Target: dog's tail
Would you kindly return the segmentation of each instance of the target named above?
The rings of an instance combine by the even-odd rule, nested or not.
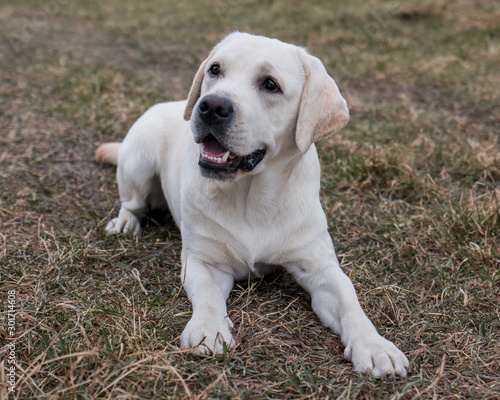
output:
[[[121,143],[117,142],[110,142],[112,143],[107,143],[100,145],[97,149],[95,153],[95,158],[98,163],[109,164],[117,165],[118,157],[118,153]]]

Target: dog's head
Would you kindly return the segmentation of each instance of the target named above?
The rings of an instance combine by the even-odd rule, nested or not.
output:
[[[196,142],[200,144],[199,165],[204,176],[224,180],[232,180],[251,173],[258,173],[265,168],[266,161],[278,157],[284,158],[307,152],[313,142],[342,128],[349,119],[348,108],[333,79],[329,76],[320,60],[310,55],[302,48],[273,39],[241,33],[232,33],[218,44],[201,65],[194,79],[188,98],[184,118],[191,121],[191,128]]]

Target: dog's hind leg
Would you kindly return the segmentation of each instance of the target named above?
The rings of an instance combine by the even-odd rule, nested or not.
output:
[[[109,234],[113,234],[122,232],[131,234],[135,239],[140,235],[141,225],[141,219],[144,218],[149,208],[152,207],[159,208],[165,204],[161,188],[161,184],[157,172],[154,159],[147,154],[143,149],[134,147],[135,143],[128,143],[125,141],[122,145],[118,159],[117,179],[118,183],[121,203],[121,208],[118,216],[108,223],[105,230]]]

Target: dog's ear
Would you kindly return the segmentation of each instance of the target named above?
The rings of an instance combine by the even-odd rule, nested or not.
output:
[[[308,150],[312,143],[337,131],[346,125],[349,119],[349,113],[346,101],[341,95],[335,82],[328,74],[321,61],[317,58],[300,49],[299,56],[301,59],[306,77],[300,104],[295,137],[296,143],[302,154]]]
[[[206,66],[210,58],[212,53],[203,61],[198,70],[193,81],[190,91],[188,96],[187,103],[184,113],[184,118],[187,122],[190,120],[194,107],[200,96],[201,92],[201,88],[203,81],[205,73]]]

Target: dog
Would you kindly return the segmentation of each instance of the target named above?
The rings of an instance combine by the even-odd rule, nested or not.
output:
[[[217,44],[198,69],[186,101],[161,103],[152,107],[134,123],[122,143],[103,144],[96,151],[97,162],[117,164],[117,179],[121,203],[120,214],[106,225],[107,234],[127,232],[135,236],[140,235],[141,221],[148,210],[168,208],[181,232],[183,245],[181,279],[193,308],[192,316],[180,337],[181,346],[199,354],[217,354],[236,345],[231,332],[233,325],[227,314],[226,302],[235,280],[262,277],[280,266],[287,270],[311,296],[313,308],[323,323],[340,336],[345,348],[345,356],[353,362],[355,370],[379,377],[406,377],[409,364],[404,354],[391,342],[381,336],[361,308],[351,281],[340,269],[319,197],[320,183],[320,165],[314,142],[341,129],[349,120],[348,107],[337,86],[319,59],[311,55],[303,48],[274,39],[234,31]]]

